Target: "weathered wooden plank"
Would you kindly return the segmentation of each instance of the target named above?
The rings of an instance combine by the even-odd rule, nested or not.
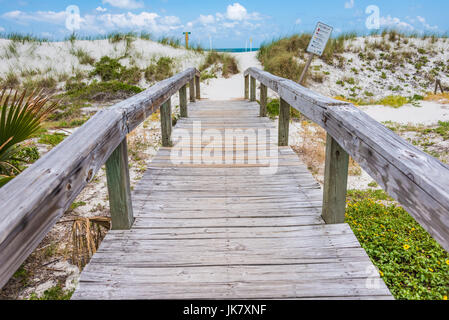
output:
[[[249,99],[249,76],[247,76],[249,75],[245,76],[245,82],[244,89],[245,87],[244,93],[244,97],[245,99]]]
[[[260,87],[260,117],[266,117],[267,115],[267,87],[263,84],[261,84]]]
[[[187,97],[187,85],[185,85],[180,89],[179,93],[180,99],[180,116],[183,118],[187,118],[188,116],[188,109],[187,104],[188,106]]]
[[[195,83],[196,95],[196,99],[199,100],[201,99],[200,82],[200,78],[199,76],[195,76]]]
[[[256,101],[256,79],[253,77],[251,77],[251,82],[250,101]]]
[[[161,130],[162,136],[162,145],[165,147],[170,147],[173,145],[171,137],[172,133],[172,118],[171,101],[170,99],[167,101],[161,106],[160,111]]]
[[[326,148],[326,155],[323,200],[323,211],[322,216],[326,223],[331,224],[344,223],[345,219],[347,182],[348,173],[349,157],[345,150],[329,135],[327,135]]]
[[[293,107],[324,128],[371,177],[384,188],[388,194],[398,201],[445,249],[449,251],[449,189],[447,183],[449,179],[449,166],[421,151],[395,134],[360,110],[350,104],[325,97],[299,85],[292,81],[273,76],[266,72],[251,67],[244,74],[250,75],[276,92]]]
[[[195,82],[194,78],[192,78],[189,83],[190,102],[196,102],[196,97],[195,86]]]
[[[0,288],[8,281],[10,277],[36,247],[51,228],[84,188],[94,177],[98,171],[129,132],[135,128],[154,112],[164,102],[198,73],[195,69],[191,68],[173,77],[160,82],[145,91],[110,108],[100,111],[79,129],[0,190],[0,210],[2,217],[0,221]]]
[[[280,100],[279,115],[278,137],[278,145],[281,146],[288,146],[289,142],[289,137],[290,115],[290,106],[286,101],[281,98]]]
[[[115,230],[125,230],[130,229],[134,221],[132,204],[130,187],[129,168],[128,162],[127,143],[125,138],[120,145],[114,151],[106,162],[106,172],[109,198],[112,229]]]

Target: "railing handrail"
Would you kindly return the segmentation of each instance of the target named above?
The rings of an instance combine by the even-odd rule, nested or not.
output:
[[[13,273],[36,247],[51,228],[68,208],[78,195],[93,178],[97,172],[106,162],[117,147],[126,139],[126,135],[133,130],[180,89],[190,83],[192,96],[193,80],[199,78],[199,71],[194,68],[190,68],[170,78],[160,82],[146,90],[109,108],[100,111],[69,137],[6,185],[0,189],[0,288],[5,284]],[[197,88],[197,97],[200,92]]]
[[[449,166],[430,156],[409,143],[350,103],[340,101],[326,97],[302,86],[293,81],[278,77],[256,68],[249,68],[244,73],[245,77],[251,76],[267,87],[278,93],[281,98],[312,121],[318,124],[330,134],[346,152],[354,158],[359,164],[389,195],[400,203],[417,221],[425,229],[449,252]]]

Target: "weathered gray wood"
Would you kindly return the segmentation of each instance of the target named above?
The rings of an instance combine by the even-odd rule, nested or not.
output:
[[[160,105],[198,74],[197,70],[192,68],[158,83],[147,90],[113,106],[99,112],[73,134],[27,169],[12,181],[0,189],[0,288],[4,285],[41,241],[51,228],[58,220],[88,183],[93,180],[94,176],[127,135],[131,131],[158,109]]]
[[[167,147],[171,147],[172,145],[171,134],[172,136],[172,118],[171,103],[171,99],[169,99],[161,106],[160,111],[160,115],[162,139],[162,146]]]
[[[133,195],[136,221],[131,231],[110,231],[98,251],[84,270],[73,299],[202,299],[237,299],[324,299],[331,298],[354,299],[392,299],[390,293],[347,224],[326,225],[321,217],[322,190],[290,147],[277,147],[277,136],[269,144],[275,148],[275,157],[281,163],[287,161],[292,164],[287,167],[280,166],[276,172],[268,176],[260,174],[258,165],[219,167],[218,163],[208,167],[201,163],[192,169],[187,163],[175,167],[170,158],[171,150],[167,148],[160,149],[134,191]],[[236,122],[241,129],[265,125],[267,119],[259,117],[259,105],[249,102],[237,101],[223,102],[201,101],[191,107],[189,118],[176,123],[185,130],[195,121],[201,121],[203,132],[218,127],[226,128]],[[266,159],[263,154],[251,152],[250,156],[260,160]],[[242,139],[234,148],[244,150]],[[375,280],[378,286],[371,288],[366,284]],[[268,128],[275,129],[275,123],[269,122]],[[193,148],[191,139],[186,145]]]
[[[180,99],[180,116],[183,118],[187,118],[188,116],[188,110],[187,91],[187,85],[185,85],[180,89],[179,93]]]
[[[195,82],[194,78],[192,78],[189,83],[190,102],[196,102],[196,97],[195,86]]]
[[[261,84],[260,87],[260,117],[266,117],[267,115],[267,87],[263,84]]]
[[[244,93],[244,97],[245,99],[249,99],[249,75],[247,75],[243,78],[245,79],[245,84],[244,89],[245,87]]]
[[[253,77],[251,77],[251,82],[250,101],[256,101],[256,79]]]
[[[131,196],[129,171],[127,147],[127,142],[125,138],[114,151],[106,162],[106,172],[109,198],[111,219],[112,223],[112,230],[125,230],[130,229],[134,221]]]
[[[286,101],[281,98],[280,100],[279,115],[278,137],[278,145],[281,146],[288,146],[289,140],[289,136],[290,114],[290,106]]]
[[[344,223],[345,219],[347,182],[349,160],[349,156],[343,148],[328,134],[326,144],[326,153],[325,170],[324,183],[323,206],[323,211],[322,216],[325,222],[329,224],[335,224]]]
[[[292,81],[277,77],[255,68],[250,68],[243,74],[253,76],[259,81],[276,92],[294,108],[324,128],[371,177],[392,197],[398,201],[445,249],[449,251],[449,190],[448,186],[449,176],[449,166],[421,151],[351,104],[335,100],[321,95],[299,85]]]
[[[195,76],[195,83],[196,95],[196,99],[199,100],[201,99],[200,82],[200,78],[199,76]]]

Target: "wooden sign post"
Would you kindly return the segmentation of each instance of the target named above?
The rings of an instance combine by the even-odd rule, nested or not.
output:
[[[308,70],[312,62],[315,55],[322,56],[326,47],[328,41],[331,35],[333,28],[323,23],[318,22],[308,47],[306,51],[310,54],[307,62],[300,77],[299,84],[303,85],[304,80]]]
[[[190,36],[191,32],[183,32],[183,33],[185,36],[185,44],[187,50],[189,47],[189,34]]]

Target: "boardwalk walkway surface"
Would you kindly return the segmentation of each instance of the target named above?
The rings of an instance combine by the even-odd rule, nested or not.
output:
[[[270,143],[278,154],[278,171],[273,175],[260,174],[261,163],[208,164],[176,163],[170,160],[171,148],[161,148],[133,193],[133,207],[136,220],[130,231],[110,231],[83,272],[73,299],[391,299],[390,293],[347,224],[326,225],[321,217],[322,189],[290,147],[277,147],[277,136],[271,136]],[[258,103],[243,101],[201,101],[189,106],[189,117],[180,120],[174,129],[173,139],[183,128],[192,132],[192,124],[201,120],[201,130],[217,130],[224,133],[225,129],[274,129],[274,124],[266,118],[258,117],[259,107]],[[244,150],[247,160],[262,156],[250,150],[249,145],[239,144],[232,149]],[[198,142],[195,136],[192,155]],[[231,150],[224,148],[223,154]]]

